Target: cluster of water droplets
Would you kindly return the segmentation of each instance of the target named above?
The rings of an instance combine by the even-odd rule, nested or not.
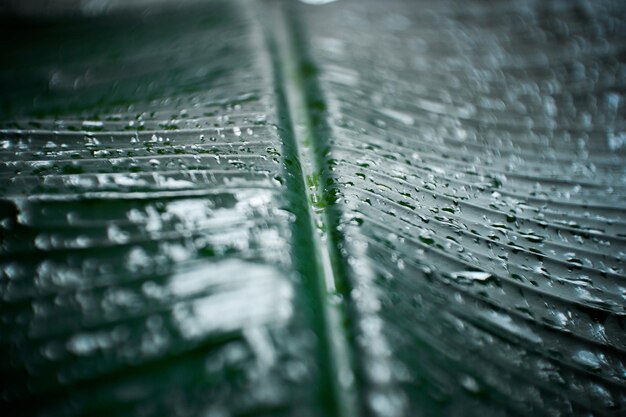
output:
[[[259,29],[239,3],[215,2],[211,5],[154,15],[147,20],[131,15],[132,25],[105,18],[69,23],[68,32],[59,29],[64,23],[51,21],[49,27],[34,27],[42,45],[18,44],[12,76],[35,88],[39,79],[47,77],[47,91],[12,90],[10,118],[0,122],[0,236],[0,350],[2,357],[1,408],[11,415],[82,415],[104,411],[126,415],[235,415],[275,409],[320,409],[308,387],[317,381],[316,340],[308,313],[294,308],[304,294],[290,253],[294,216],[287,202],[282,147],[272,110],[275,100],[270,72],[260,64]],[[19,73],[20,57],[38,62],[39,68]],[[36,51],[37,47],[58,50],[58,55]],[[102,32],[110,35],[104,45],[99,40]]]
[[[621,33],[611,14],[624,12],[619,3],[511,2],[488,6],[475,2],[427,2],[417,7],[409,2],[393,1],[382,4],[341,2],[314,10],[306,21],[313,36],[310,58],[319,68],[320,95],[327,99],[329,138],[327,162],[339,211],[344,253],[349,254],[348,271],[359,290],[353,297],[362,322],[381,321],[376,334],[360,328],[365,373],[383,358],[368,348],[379,337],[387,339],[390,379],[406,402],[380,402],[381,389],[374,376],[368,389],[379,415],[507,415],[511,413],[557,415],[620,412],[626,407],[624,368],[626,293],[623,264],[626,251],[625,198],[622,95],[623,63],[615,55]],[[371,310],[372,296],[379,307]]]

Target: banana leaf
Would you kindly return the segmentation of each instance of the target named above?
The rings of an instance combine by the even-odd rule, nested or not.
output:
[[[0,120],[0,408],[1,416],[342,416],[618,416],[626,413],[626,112],[626,6],[620,1],[352,0],[330,1],[59,1],[8,1],[1,11]]]

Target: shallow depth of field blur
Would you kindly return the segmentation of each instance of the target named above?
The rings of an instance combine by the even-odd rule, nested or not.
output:
[[[626,3],[619,0],[4,0],[0,12],[0,416],[260,417],[567,416],[624,416],[626,406]]]

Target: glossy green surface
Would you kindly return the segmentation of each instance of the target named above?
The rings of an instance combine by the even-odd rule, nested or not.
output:
[[[624,34],[625,7],[618,1],[485,2],[481,1],[338,1],[319,6],[298,2],[240,0],[114,10],[94,16],[4,18],[0,78],[0,404],[2,416],[378,416],[623,415],[626,409],[626,273],[626,151]]]

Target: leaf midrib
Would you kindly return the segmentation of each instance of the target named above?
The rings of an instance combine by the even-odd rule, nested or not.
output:
[[[313,253],[295,253],[296,263],[302,263],[303,257],[313,257],[311,267],[304,271],[301,264],[299,268],[305,285],[314,291],[313,303],[317,309],[319,324],[317,330],[326,360],[319,363],[324,367],[320,383],[330,385],[321,389],[321,395],[328,411],[338,417],[350,417],[363,415],[354,384],[355,377],[353,353],[355,349],[345,329],[350,317],[345,302],[349,286],[345,277],[340,272],[338,245],[334,231],[336,225],[325,206],[331,201],[327,188],[318,180],[323,177],[324,167],[320,156],[325,145],[324,139],[316,134],[308,102],[302,65],[304,58],[301,52],[302,45],[296,45],[294,33],[285,10],[279,2],[271,1],[256,6],[257,12],[263,15],[263,28],[267,54],[270,58],[277,95],[278,118],[283,123],[284,159],[293,161],[292,165],[285,165],[289,188],[296,192],[299,217],[295,226],[299,230],[296,236],[308,236],[308,248],[299,248],[296,241],[294,245],[296,251],[306,249]]]

